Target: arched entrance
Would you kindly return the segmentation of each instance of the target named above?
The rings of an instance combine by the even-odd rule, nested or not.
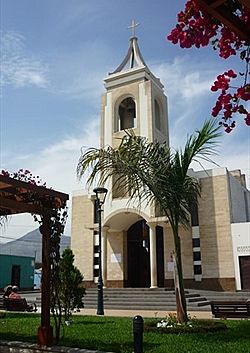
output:
[[[134,224],[128,229],[127,234],[127,254],[128,274],[127,287],[150,287],[150,266],[149,243],[149,228],[144,220],[140,220]]]
[[[143,288],[150,287],[151,282],[150,279],[150,251],[149,232],[149,228],[145,221],[146,220],[140,220],[132,225],[127,232],[127,276],[126,287],[145,287]],[[158,287],[164,287],[164,259],[163,238],[163,234],[162,227],[156,226],[156,236],[157,270],[157,283]]]

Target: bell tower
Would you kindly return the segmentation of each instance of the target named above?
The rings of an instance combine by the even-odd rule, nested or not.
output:
[[[121,175],[114,175],[104,186],[109,190],[105,204],[104,213],[104,223],[106,231],[103,236],[104,256],[103,267],[107,274],[107,283],[114,283],[119,286],[144,286],[154,288],[164,284],[163,227],[157,227],[157,218],[162,216],[154,203],[150,204],[144,202],[139,206],[137,198],[130,199],[130,190],[124,188],[120,182]],[[125,57],[119,66],[104,79],[104,83],[106,91],[102,96],[101,113],[101,124],[100,145],[102,149],[106,146],[118,147],[125,134],[126,129],[133,129],[135,135],[146,137],[150,142],[157,141],[161,143],[165,142],[169,145],[167,102],[162,83],[155,77],[146,64],[140,51],[135,33],[135,28],[138,24],[132,21],[132,35],[129,41],[129,47]],[[109,259],[115,251],[118,255],[117,265]],[[137,264],[139,258],[141,265],[137,266],[136,277],[134,277],[134,260]],[[106,264],[106,260],[110,261],[110,266]],[[160,221],[165,221],[164,216]]]
[[[122,190],[121,175],[113,175],[103,186],[108,189],[108,193],[103,210],[101,252],[99,252],[100,240],[97,225],[95,196],[88,194],[78,194],[73,196],[72,246],[77,264],[84,274],[85,280],[90,286],[92,282],[97,282],[99,274],[98,270],[100,253],[102,253],[101,260],[104,286],[110,287],[152,287],[163,286],[165,278],[164,243],[166,217],[160,213],[157,205],[143,201],[139,204],[137,198],[130,199],[130,189]],[[151,142],[156,141],[169,143],[168,130],[167,98],[164,93],[163,86],[159,79],[155,77],[146,64],[140,51],[135,33],[136,24],[133,20],[130,27],[132,32],[127,53],[119,66],[104,79],[105,92],[102,96],[101,111],[100,148],[108,146],[117,147],[126,133],[126,129],[132,129],[136,135],[145,137]],[[86,256],[82,256],[83,249]]]
[[[124,136],[126,129],[133,129],[136,135],[144,136],[150,141],[169,142],[168,127],[167,98],[164,93],[163,86],[159,79],[154,76],[147,66],[143,58],[138,45],[138,41],[135,35],[135,28],[138,24],[133,21],[130,27],[132,31],[132,35],[129,42],[129,47],[126,56],[120,65],[104,79],[104,84],[107,92],[102,96],[101,113],[101,147],[108,145],[115,147],[120,144],[120,138]]]

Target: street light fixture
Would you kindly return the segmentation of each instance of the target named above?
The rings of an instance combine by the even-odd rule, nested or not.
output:
[[[105,188],[101,187],[97,187],[92,191],[96,194],[97,208],[98,215],[99,231],[99,250],[98,248],[99,256],[99,268],[98,283],[97,288],[98,286],[98,294],[97,311],[97,315],[104,315],[103,300],[103,289],[102,268],[102,259],[101,238],[101,232],[102,228],[101,223],[101,217],[102,207],[105,201],[108,190]]]

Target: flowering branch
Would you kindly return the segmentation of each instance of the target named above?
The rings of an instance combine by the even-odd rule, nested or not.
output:
[[[51,229],[51,240],[56,239],[55,243],[51,250],[51,254],[52,258],[53,252],[57,252],[55,248],[59,247],[60,237],[63,233],[67,217],[67,209],[66,205],[59,208],[56,206],[58,206],[51,197],[43,197],[33,193],[25,194],[18,196],[23,197],[24,201],[30,201],[39,202],[43,206],[45,211],[49,208],[51,221],[50,227]],[[39,176],[34,176],[28,169],[20,169],[16,172],[11,173],[6,170],[1,170],[0,175],[6,176],[14,179],[26,182],[30,184],[42,187],[46,187],[46,183],[43,183]],[[34,220],[38,222],[41,227],[42,223],[42,216],[33,214]],[[1,216],[4,218],[0,218],[0,224],[4,223],[6,216]]]
[[[36,176],[32,174],[29,170],[25,169],[20,169],[16,172],[14,172],[10,173],[10,172],[6,170],[2,170],[0,174],[14,179],[26,182],[33,185],[42,186],[46,187],[46,183],[42,183],[42,182],[39,176]]]
[[[224,127],[226,132],[231,132],[236,124],[232,117],[235,113],[243,114],[246,125],[250,127],[250,114],[242,101],[250,101],[250,95],[249,71],[250,53],[250,49],[249,44],[242,40],[232,31],[201,8],[196,0],[188,0],[185,6],[185,10],[180,12],[177,17],[178,21],[176,26],[166,38],[174,44],[179,43],[181,48],[189,48],[193,46],[199,48],[211,44],[215,50],[219,50],[219,57],[226,59],[233,55],[238,54],[240,59],[245,62],[245,68],[244,73],[240,73],[236,74],[234,70],[231,69],[218,76],[211,88],[213,92],[221,90],[220,94],[215,105],[212,110],[212,116],[214,117],[221,113],[221,123]],[[250,30],[250,14],[248,10],[234,1],[230,0],[234,13]],[[236,87],[232,86],[230,81],[238,77],[243,77],[242,84]]]

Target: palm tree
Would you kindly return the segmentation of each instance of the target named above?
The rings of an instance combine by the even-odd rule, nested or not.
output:
[[[130,190],[130,198],[138,197],[139,203],[146,200],[149,203],[154,202],[158,205],[162,213],[166,215],[172,229],[174,239],[176,267],[175,283],[177,318],[178,322],[187,322],[187,317],[186,302],[184,293],[183,276],[181,258],[181,244],[179,234],[179,226],[182,225],[186,227],[190,225],[190,211],[192,206],[197,203],[197,199],[200,193],[199,182],[194,178],[188,175],[188,170],[192,161],[196,161],[201,159],[210,161],[210,156],[216,153],[215,148],[217,144],[220,134],[218,125],[211,121],[207,121],[200,130],[189,137],[183,150],[176,150],[172,155],[166,143],[153,142],[149,142],[145,137],[137,136],[131,131],[127,131],[118,148],[113,148],[109,146],[100,149],[92,148],[83,153],[79,160],[77,168],[77,174],[80,179],[91,167],[91,172],[88,178],[88,184],[91,185],[98,176],[100,184],[105,184],[111,177],[116,176],[115,180],[119,183],[119,190]]]

